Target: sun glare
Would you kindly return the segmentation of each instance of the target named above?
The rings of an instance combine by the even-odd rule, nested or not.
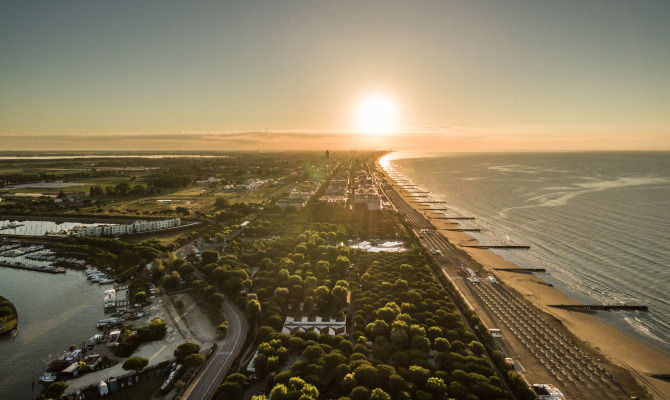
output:
[[[395,129],[396,119],[395,106],[387,99],[380,96],[375,96],[366,99],[358,106],[357,113],[357,130],[362,133],[371,134],[386,134],[391,133]]]

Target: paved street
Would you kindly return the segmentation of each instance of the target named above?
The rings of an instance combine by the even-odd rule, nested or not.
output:
[[[235,359],[241,351],[248,331],[248,324],[246,318],[242,312],[232,301],[226,299],[221,307],[221,311],[228,323],[228,332],[223,344],[217,348],[217,351],[209,358],[192,383],[183,394],[182,399],[203,400],[208,400],[213,396],[218,386],[228,372],[229,369]]]

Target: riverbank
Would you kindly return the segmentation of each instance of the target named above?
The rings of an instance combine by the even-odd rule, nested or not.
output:
[[[565,328],[585,344],[587,351],[597,357],[604,357],[610,364],[624,369],[655,398],[660,399],[668,398],[666,393],[670,393],[670,383],[652,378],[650,374],[661,374],[670,372],[670,357],[654,347],[630,336],[605,323],[593,314],[567,311],[548,307],[549,304],[576,304],[576,302],[550,285],[539,277],[531,274],[523,274],[493,270],[493,268],[519,268],[490,250],[464,247],[460,244],[473,244],[476,240],[464,232],[454,231],[459,221],[444,219],[444,213],[426,211],[427,206],[420,204],[422,198],[410,195],[411,188],[394,185],[396,192],[401,195],[405,202],[424,216],[435,227],[438,232],[460,251],[466,253],[473,261],[466,261],[469,266],[485,275],[494,275],[507,286],[515,290],[528,302]],[[465,284],[453,265],[453,269],[445,269],[445,273],[458,283],[457,286],[463,295],[488,326],[495,326],[492,318]],[[520,343],[510,340],[513,353],[518,354],[528,371],[526,375],[530,379],[550,378],[548,374],[537,373],[536,361]],[[395,182],[379,164],[378,169],[390,184]],[[625,386],[627,382],[620,382]]]
[[[18,323],[18,314],[14,304],[5,298],[0,295],[0,334],[8,333],[15,329]]]

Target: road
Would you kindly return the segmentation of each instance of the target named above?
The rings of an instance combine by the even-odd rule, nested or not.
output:
[[[182,396],[182,399],[201,400],[208,400],[212,398],[217,388],[228,372],[233,362],[242,350],[248,330],[248,324],[245,316],[239,308],[227,298],[221,306],[221,312],[228,323],[228,332],[223,344],[219,346],[214,354],[210,356],[195,378]]]
[[[220,311],[229,325],[226,337],[219,345],[215,353],[211,355],[181,397],[182,399],[203,400],[210,400],[214,395],[217,388],[228,372],[233,362],[243,349],[248,330],[248,324],[245,314],[229,299],[225,299],[221,306]],[[177,257],[184,259],[194,251],[196,247],[194,243],[190,243],[175,251]],[[202,251],[222,245],[220,244],[205,244],[201,237],[197,242]],[[202,272],[194,267],[194,273],[204,280]],[[234,232],[234,237],[240,234],[241,229]]]

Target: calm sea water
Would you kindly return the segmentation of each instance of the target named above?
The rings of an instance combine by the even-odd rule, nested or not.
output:
[[[656,345],[666,351],[670,350],[670,225],[670,152],[607,153],[437,154],[412,154],[394,153],[389,156],[391,166],[439,199],[447,202],[450,216],[455,213],[477,217],[476,225],[486,230],[475,237],[484,243],[504,243],[531,244],[530,251],[498,251],[503,257],[523,266],[547,268],[548,274],[541,275],[572,297],[585,302],[644,304],[650,307],[650,312],[598,312],[599,316],[615,326]]]
[[[36,380],[46,368],[46,363],[61,355],[70,345],[81,346],[82,341],[86,341],[97,332],[95,325],[98,320],[104,318],[103,301],[103,292],[105,287],[89,283],[82,272],[70,270],[65,274],[58,275],[0,267],[0,294],[14,303],[19,315],[19,333],[14,342],[9,334],[0,337],[0,399],[15,399],[19,400],[34,398],[39,392],[42,386]],[[34,376],[35,382],[35,390],[31,391],[31,383]]]

